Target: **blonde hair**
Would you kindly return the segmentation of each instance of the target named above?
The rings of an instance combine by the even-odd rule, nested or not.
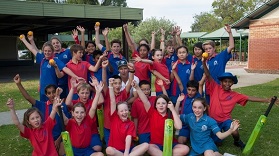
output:
[[[205,41],[202,45],[203,50],[204,48],[205,50],[204,46],[205,48],[205,45],[211,45],[214,49],[215,47],[215,42],[211,40],[209,40]]]
[[[77,87],[77,92],[78,92],[82,89],[88,89],[90,92],[92,89],[92,87],[87,83],[86,82],[79,84]]]

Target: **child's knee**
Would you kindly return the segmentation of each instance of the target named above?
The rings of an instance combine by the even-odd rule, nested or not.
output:
[[[109,147],[106,148],[106,154],[109,155],[114,155],[115,151],[114,148],[109,146]]]

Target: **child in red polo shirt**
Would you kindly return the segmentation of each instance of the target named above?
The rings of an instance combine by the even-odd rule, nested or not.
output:
[[[98,83],[98,84],[94,86],[96,91],[96,94],[91,107],[87,114],[86,112],[86,108],[83,103],[78,103],[73,106],[72,113],[73,118],[69,119],[65,117],[65,121],[66,129],[69,132],[72,143],[74,154],[76,156],[90,155],[93,156],[103,156],[103,153],[99,152],[94,152],[90,145],[91,141],[92,131],[94,124],[94,119],[96,111],[98,101],[101,94],[102,88],[103,90],[103,85],[102,83]]]
[[[166,95],[162,94],[157,96],[155,102],[154,107],[151,107],[151,105],[146,96],[137,84],[133,82],[132,85],[137,90],[138,94],[144,105],[144,107],[148,115],[150,124],[150,129],[151,139],[150,141],[148,153],[151,155],[162,155],[163,148],[164,132],[164,125],[165,121],[168,117],[167,112],[167,107],[172,112],[172,116],[174,120],[174,126],[177,130],[182,128],[182,123],[178,116],[172,103],[168,97]],[[173,155],[186,155],[189,151],[189,147],[185,145],[181,144],[174,143],[173,146]]]
[[[125,156],[129,155],[133,155],[138,156],[143,155],[148,149],[148,143],[143,143],[134,147],[133,148],[132,142],[132,138],[136,138],[136,131],[134,123],[129,119],[129,111],[127,102],[123,101],[119,102],[118,103],[116,107],[116,100],[115,98],[113,86],[114,82],[114,78],[110,78],[109,81],[109,85],[110,101],[111,105],[110,110],[111,130],[111,134],[109,140],[108,146],[106,149],[106,154],[110,156],[116,156],[124,154]]]
[[[78,83],[74,80],[71,80],[71,84],[72,88],[71,88],[69,93],[67,97],[65,102],[68,108],[71,110],[75,104],[81,103],[85,105],[86,110],[87,115],[92,105],[93,99],[89,99],[90,93],[90,92],[92,89],[90,85],[85,82],[82,82]],[[91,143],[90,145],[94,151],[101,152],[102,150],[102,145],[100,137],[97,126],[97,123],[96,114],[93,119],[94,122],[93,123],[92,132]],[[93,86],[95,86],[97,83],[98,85],[98,80],[94,77],[92,78],[92,82],[89,83]],[[98,105],[99,105],[103,104],[104,100],[103,95],[101,94],[98,101]],[[73,94],[74,94],[74,90],[77,90],[77,93],[79,98],[76,100],[72,100]]]
[[[106,99],[104,103],[104,138],[107,145],[110,133],[110,97],[107,82],[107,76],[106,72],[105,72],[109,62],[107,60],[102,62],[102,78],[104,85],[103,91],[104,93],[104,99]],[[125,87],[125,89],[121,91],[122,84],[122,80],[120,76],[119,75],[115,75],[111,78],[114,78],[113,89],[114,87],[114,93],[116,100],[116,102],[125,101],[129,98],[131,86],[131,82],[133,81],[134,75],[134,68],[133,64],[129,63],[127,65],[129,69],[129,80]]]
[[[20,131],[20,135],[25,138],[29,139],[30,142],[33,148],[32,156],[58,156],[58,154],[55,147],[52,134],[52,129],[53,129],[56,122],[55,120],[55,116],[57,111],[57,107],[62,105],[62,100],[60,99],[55,99],[53,104],[53,108],[49,116],[45,122],[42,122],[42,115],[40,111],[35,107],[29,108],[24,114],[23,124],[21,124],[18,118],[14,108],[14,102],[12,99],[8,99],[7,103],[6,103],[11,113],[12,119],[14,123]]]
[[[206,64],[206,59],[202,58],[203,65],[205,74],[207,79],[206,82],[206,92],[209,94],[210,98],[209,116],[216,120],[220,129],[226,131],[229,129],[232,122],[231,113],[237,103],[241,105],[241,106],[245,106],[248,101],[257,102],[266,102],[266,103],[271,101],[271,99],[268,99],[253,97],[242,94],[236,92],[231,90],[232,85],[237,83],[238,82],[237,77],[228,72],[221,74],[218,78],[220,82],[220,86],[211,76],[210,73]],[[240,139],[239,133],[238,130],[237,130],[232,133],[232,135],[234,139],[234,145],[240,147],[242,150],[245,146],[245,145]],[[216,143],[221,144],[221,140],[214,136],[213,138]]]
[[[159,80],[159,79],[163,80],[164,84],[164,86],[168,93],[170,81],[170,75],[167,67],[165,63],[164,64],[165,60],[163,57],[163,53],[161,50],[157,49],[153,49],[152,52],[152,57],[154,61],[153,61],[146,59],[142,59],[139,57],[136,58],[137,63],[138,62],[142,62],[147,63],[152,65],[151,68],[152,73],[156,76],[156,80],[155,81]],[[157,95],[159,95],[163,93],[161,87],[157,84],[155,83],[156,96]]]

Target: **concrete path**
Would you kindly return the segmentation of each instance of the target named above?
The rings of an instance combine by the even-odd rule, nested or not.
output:
[[[275,78],[279,78],[279,75],[277,74],[265,74],[251,73],[247,73],[244,69],[244,67],[236,66],[228,66],[226,70],[226,72],[230,72],[234,75],[237,75],[238,79],[238,84],[232,86],[232,88],[236,88],[248,86],[265,83],[277,79]],[[0,126],[3,125],[12,124],[11,118],[10,116],[10,112],[1,112],[0,115]],[[23,110],[18,110],[16,111],[18,115],[20,121],[22,121],[24,112],[27,110],[25,109]],[[3,78],[2,80],[4,80],[9,81],[9,80]],[[9,75],[12,76],[14,75]],[[33,76],[32,78],[34,78]]]

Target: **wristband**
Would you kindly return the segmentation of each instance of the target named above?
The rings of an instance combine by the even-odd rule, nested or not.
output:
[[[132,73],[135,73],[135,70],[131,71],[128,72]]]

